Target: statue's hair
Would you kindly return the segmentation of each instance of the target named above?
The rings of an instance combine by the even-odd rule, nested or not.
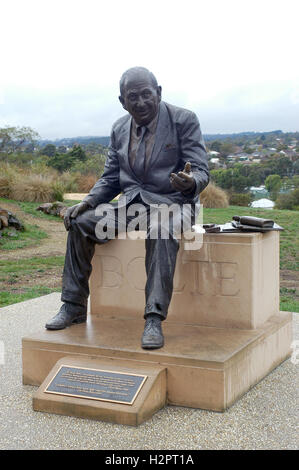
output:
[[[133,67],[124,72],[120,80],[120,92],[123,97],[123,94],[125,89],[126,83],[131,77],[135,76],[140,73],[144,74],[148,74],[149,77],[152,83],[152,84],[155,88],[158,87],[158,83],[156,77],[147,69],[143,67]]]

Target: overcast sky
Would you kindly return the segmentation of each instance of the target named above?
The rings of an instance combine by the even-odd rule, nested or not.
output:
[[[94,135],[109,135],[112,123],[125,113],[118,100],[120,75],[130,67],[138,65],[147,67],[155,74],[162,89],[162,98],[166,101],[195,111],[200,120],[203,133],[218,133],[249,131],[268,131],[278,129],[285,131],[299,131],[299,83],[298,32],[299,0],[147,0],[13,0],[1,1],[0,126],[31,126],[44,138],[55,138]]]

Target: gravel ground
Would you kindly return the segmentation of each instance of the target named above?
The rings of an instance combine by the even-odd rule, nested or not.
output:
[[[37,412],[32,410],[32,395],[36,387],[22,385],[21,354],[21,338],[43,328],[45,321],[55,313],[60,303],[60,295],[56,293],[0,309],[1,328],[0,333],[0,449],[32,449],[36,450],[55,449],[73,450],[77,449],[128,450],[155,450],[236,449],[298,449],[298,441],[296,430],[298,420],[296,413],[298,366],[288,359],[246,394],[225,413],[219,413],[189,408],[169,406],[155,414],[152,418],[136,428],[101,422]],[[298,337],[299,314],[294,314],[294,339]]]

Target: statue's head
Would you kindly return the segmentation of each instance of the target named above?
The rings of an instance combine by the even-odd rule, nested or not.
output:
[[[138,125],[146,125],[150,123],[158,113],[159,108],[159,104],[161,100],[161,87],[159,86],[155,77],[149,70],[143,67],[134,67],[126,71],[122,76],[120,82],[120,94],[119,99],[124,109],[130,113]]]

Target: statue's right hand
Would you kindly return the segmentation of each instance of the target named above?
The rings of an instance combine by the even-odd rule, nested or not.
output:
[[[70,229],[71,223],[70,218],[75,218],[80,214],[86,211],[86,210],[91,207],[85,202],[83,201],[69,208],[68,208],[65,214],[64,219],[64,224],[67,231]]]

